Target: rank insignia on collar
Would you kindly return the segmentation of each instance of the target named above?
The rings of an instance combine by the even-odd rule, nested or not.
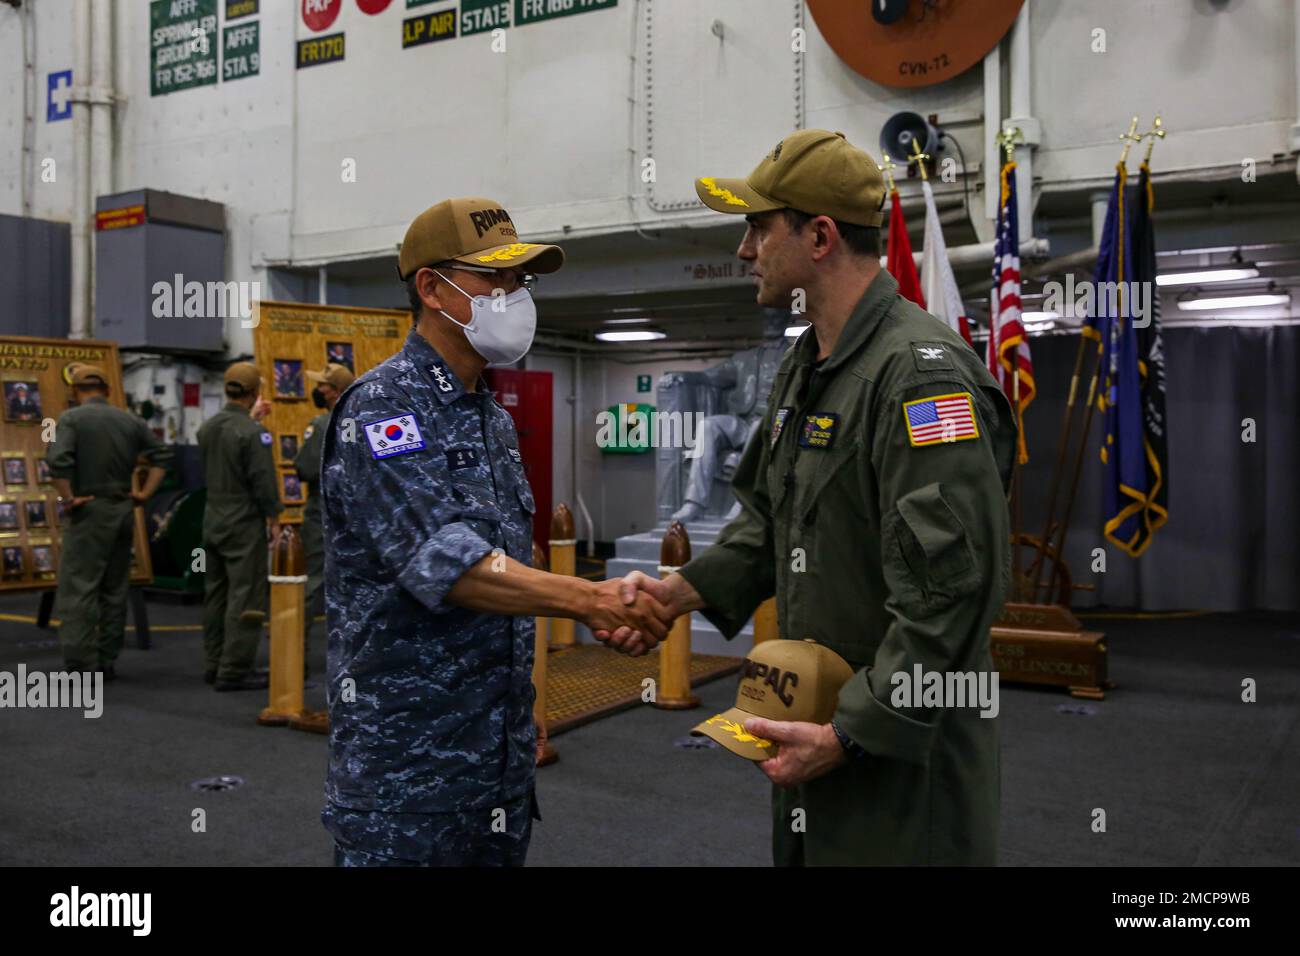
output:
[[[516,448],[508,448],[507,450],[513,460],[517,463],[522,463],[521,452]]]
[[[439,364],[433,364],[429,366],[429,370],[435,379],[439,390],[443,392],[450,392],[454,390],[454,387],[448,378],[445,370]]]
[[[365,424],[365,433],[375,460],[423,450],[425,444],[415,417],[408,412],[394,417],[371,423]]]
[[[774,448],[778,440],[788,416],[792,409],[791,407],[781,407],[776,411],[771,431],[770,442],[770,447]]]
[[[804,448],[831,449],[836,436],[839,417],[838,413],[823,412],[806,415],[800,431],[798,445]]]
[[[920,371],[941,370],[954,370],[955,366],[949,347],[946,343],[932,342],[911,342],[916,369]]]
[[[449,470],[457,470],[468,467],[475,467],[478,463],[478,457],[475,449],[471,447],[448,448],[445,452]]]

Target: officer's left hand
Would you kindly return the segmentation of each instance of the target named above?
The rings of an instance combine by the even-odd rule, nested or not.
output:
[[[754,717],[744,721],[744,728],[747,733],[777,742],[780,746],[776,756],[756,764],[778,786],[792,786],[821,776],[847,761],[847,756],[830,724],[821,725],[808,722],[775,721]]]
[[[267,416],[272,411],[272,404],[264,397],[259,396],[250,412],[250,417],[255,421],[259,422]]]

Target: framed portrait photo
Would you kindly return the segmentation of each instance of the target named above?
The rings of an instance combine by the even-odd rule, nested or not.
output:
[[[42,419],[42,405],[38,381],[31,379],[5,379],[3,385],[4,420],[8,422],[20,422],[39,423]]]
[[[3,482],[5,486],[26,486],[28,482],[28,475],[25,455],[6,453],[0,456],[0,466],[3,470]]]
[[[46,529],[50,527],[50,515],[46,500],[42,499],[30,499],[23,502],[25,527],[29,530],[36,529]]]
[[[39,484],[52,484],[52,475],[46,458],[42,457],[35,458],[37,480]]]
[[[0,534],[19,531],[21,529],[18,502],[10,499],[0,499]]]
[[[274,397],[279,399],[298,400],[305,399],[305,381],[303,371],[303,361],[295,359],[273,359]]]
[[[0,550],[0,567],[4,578],[20,578],[26,574],[26,564],[22,547],[18,545],[5,545]]]
[[[346,367],[355,374],[353,346],[350,342],[331,341],[326,343],[326,363],[342,365]]]
[[[300,504],[305,501],[302,483],[297,474],[286,470],[281,476],[281,487],[282,501],[286,504]]]
[[[55,577],[57,572],[57,559],[52,541],[35,541],[30,544],[30,565],[35,576],[44,579],[51,579]]]
[[[291,464],[297,457],[299,450],[299,436],[294,433],[282,433],[278,435],[278,445],[281,459],[287,464]]]

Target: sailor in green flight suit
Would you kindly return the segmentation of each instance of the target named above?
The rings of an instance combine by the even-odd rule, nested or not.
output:
[[[750,719],[745,731],[778,744],[776,756],[757,764],[773,782],[773,851],[776,864],[995,864],[1000,796],[998,732],[988,708],[895,696],[896,688],[921,673],[994,675],[988,636],[1009,584],[1009,523],[1006,494],[1018,432],[1009,403],[980,360],[957,332],[898,295],[896,282],[880,265],[880,227],[885,188],[874,160],[836,133],[809,129],[788,136],[744,179],[698,179],[700,200],[715,210],[745,215],[748,226],[737,255],[752,266],[759,306],[805,311],[811,325],[786,355],[774,385],[763,427],[748,443],[732,484],[742,510],[707,551],[662,582],[635,571],[625,579],[625,599],[641,587],[678,614],[698,609],[728,637],[739,631],[761,602],[775,594],[781,637],[816,640],[840,654],[856,672],[840,692],[835,717],[827,724]],[[596,635],[623,649],[636,640],[621,629]]]
[[[253,416],[264,414],[258,402],[261,377],[256,365],[239,361],[228,368],[224,377],[227,402],[221,411],[205,422],[197,434],[208,484],[202,536],[205,555],[204,634],[206,661],[205,679],[219,691],[266,688],[269,678],[253,669],[269,601],[267,531],[273,541],[279,534],[278,514],[283,510],[277,486],[271,435]]]

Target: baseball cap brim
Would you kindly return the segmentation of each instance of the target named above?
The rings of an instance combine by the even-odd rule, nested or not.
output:
[[[565,257],[563,250],[559,247],[554,245],[531,243],[509,243],[454,257],[454,261],[474,265],[501,268],[517,268],[527,265],[531,273],[554,273],[562,267]]]
[[[776,754],[778,746],[775,742],[748,734],[743,727],[745,721],[755,716],[739,708],[734,707],[711,718],[692,729],[690,733],[696,736],[707,736],[737,755],[756,762],[760,762],[768,759]]]
[[[705,177],[696,180],[695,187],[700,200],[708,207],[718,212],[747,215],[786,208],[784,204],[764,196],[755,190],[743,179]]]

